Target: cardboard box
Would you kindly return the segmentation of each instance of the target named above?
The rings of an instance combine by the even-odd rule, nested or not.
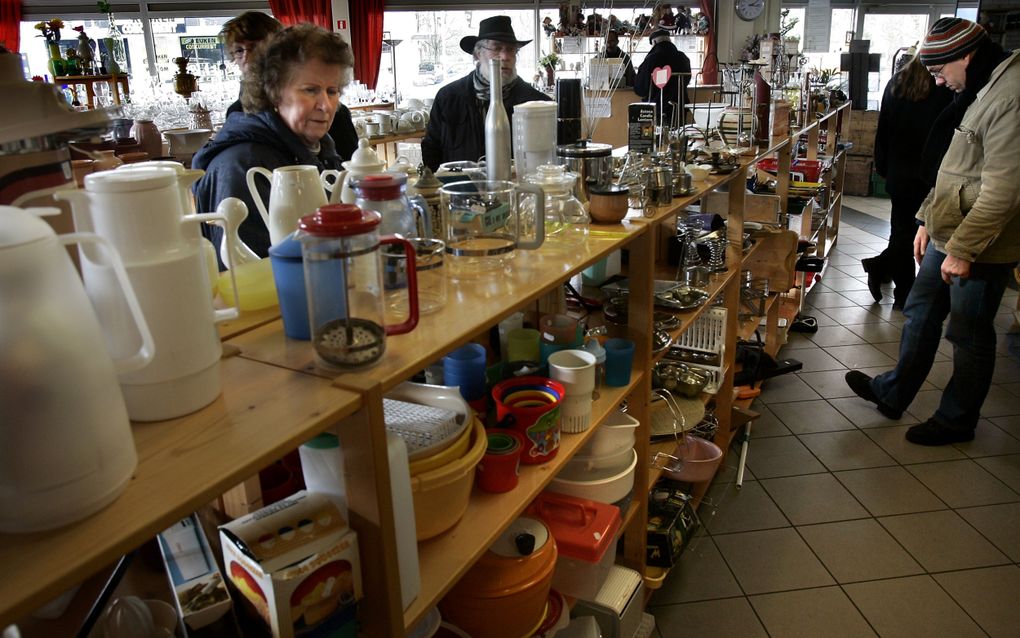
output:
[[[357,538],[332,501],[325,495],[302,491],[290,497],[220,527],[224,565],[231,583],[268,626],[275,638],[290,638],[294,636],[342,636],[355,634],[354,603],[363,596]]]
[[[190,630],[197,630],[217,621],[231,609],[231,601],[227,588],[198,517],[194,513],[156,536],[175,595],[175,602],[179,616]]]
[[[873,160],[869,157],[848,156],[846,168],[844,176],[843,193],[847,195],[860,196],[870,196],[870,191],[871,177]]]
[[[654,151],[654,144],[656,120],[655,115],[657,106],[653,103],[631,103],[628,108],[628,151],[635,152],[650,153]]]
[[[680,487],[680,483],[667,479],[662,479],[652,490],[649,495],[646,556],[646,565],[671,568],[678,560],[683,550],[699,527],[699,522],[690,502],[691,497]]]
[[[875,111],[853,110],[850,115],[850,124],[849,129],[844,131],[844,138],[853,143],[853,148],[849,150],[849,155],[872,157],[874,153],[874,144],[877,131],[879,112]]]

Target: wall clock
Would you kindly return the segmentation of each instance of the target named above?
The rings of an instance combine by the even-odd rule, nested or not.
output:
[[[766,0],[735,0],[735,13],[741,19],[747,21],[752,21],[758,18],[763,12],[765,8]]]

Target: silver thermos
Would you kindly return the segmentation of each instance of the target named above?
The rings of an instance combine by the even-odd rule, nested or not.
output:
[[[490,102],[485,121],[485,140],[486,174],[488,180],[511,180],[511,133],[509,121],[504,107],[502,94],[501,61],[497,59],[489,60],[490,70]]]

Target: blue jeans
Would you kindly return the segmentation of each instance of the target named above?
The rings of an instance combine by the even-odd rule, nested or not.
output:
[[[990,386],[996,355],[996,335],[993,323],[1014,264],[972,264],[970,279],[954,279],[951,286],[942,281],[940,269],[946,255],[929,245],[903,311],[906,319],[901,338],[899,357],[896,368],[873,379],[871,388],[882,402],[898,411],[907,410],[929,373],[939,344],[945,317],[950,316],[945,338],[953,344],[953,374],[943,393],[940,404],[933,418],[936,422],[953,428],[972,429],[976,427],[982,405]]]

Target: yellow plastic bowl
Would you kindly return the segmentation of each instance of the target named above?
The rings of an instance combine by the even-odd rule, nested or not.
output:
[[[475,468],[484,456],[488,443],[488,438],[481,422],[475,417],[472,427],[468,428],[472,438],[470,447],[465,455],[439,468],[411,477],[412,494],[415,512],[416,534],[418,541],[430,539],[446,531],[457,524],[467,509],[474,481]]]
[[[473,422],[468,424],[453,443],[432,455],[410,462],[409,468],[411,477],[433,470],[462,457],[468,449],[473,430]]]
[[[243,311],[254,311],[278,305],[278,300],[270,260],[265,258],[260,260],[237,265],[233,270],[235,274],[240,302],[239,308]],[[231,281],[230,271],[225,271],[219,274],[217,285],[218,290],[224,302],[229,306],[235,306],[234,291]]]

